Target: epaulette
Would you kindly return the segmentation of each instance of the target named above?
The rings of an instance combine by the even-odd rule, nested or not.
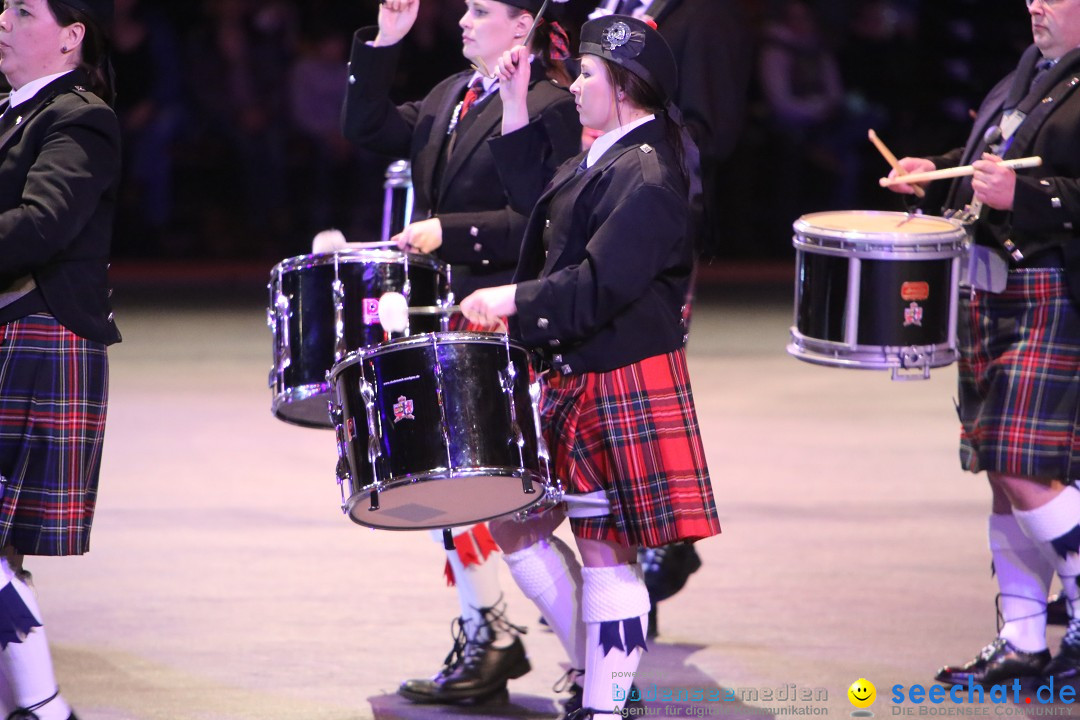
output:
[[[662,170],[658,154],[655,149],[647,143],[644,143],[638,147],[638,156],[643,178],[644,184],[654,185],[658,185],[662,184]]]

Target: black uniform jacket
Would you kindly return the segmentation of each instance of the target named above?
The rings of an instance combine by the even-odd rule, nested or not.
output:
[[[30,272],[52,315],[69,330],[89,340],[110,344],[121,340],[110,310],[107,270],[120,170],[120,137],[118,121],[112,109],[89,90],[88,78],[78,70],[52,81],[31,99],[10,110],[22,119],[0,136],[0,286],[5,287]]]
[[[693,249],[688,230],[689,213],[688,190],[675,152],[666,139],[664,119],[658,118],[630,131],[611,147],[588,170],[580,170],[581,155],[563,165],[540,195],[530,216],[515,281],[517,314],[512,320],[512,331],[529,347],[543,351],[555,369],[564,374],[607,371],[680,348],[686,343],[685,304],[693,263]],[[529,156],[536,141],[536,128],[532,126],[491,141],[515,206],[525,207],[538,196],[538,177],[529,177],[513,159]]]
[[[1017,69],[991,90],[977,113],[973,129],[965,148],[931,159],[938,168],[969,164],[978,159],[987,146],[983,138],[1000,118],[1003,107],[1015,106],[1027,114],[1004,154],[1006,159],[1040,155],[1043,162],[1040,167],[1018,170],[1013,209],[1007,212],[984,208],[975,229],[976,241],[1002,250],[1006,240],[1011,240],[1027,259],[1050,248],[1059,247],[1064,252],[1070,291],[1076,302],[1080,301],[1080,139],[1080,50],[1074,50],[1065,55],[1029,94],[1028,85],[1040,53],[1033,44],[1024,53]],[[964,178],[951,184],[948,196],[942,203],[948,209],[956,209],[970,199],[970,191],[963,193]]]
[[[497,91],[477,105],[457,127],[450,156],[445,155],[451,116],[464,94],[471,72],[457,73],[438,84],[422,101],[396,105],[388,98],[400,55],[400,45],[384,48],[371,47],[364,41],[374,38],[375,28],[364,28],[354,34],[348,89],[343,112],[344,137],[370,150],[393,157],[410,158],[414,188],[414,221],[438,216],[442,225],[443,243],[435,255],[452,266],[453,291],[459,300],[477,288],[508,283],[517,262],[526,217],[511,209],[486,140],[501,133],[502,103]],[[568,90],[545,79],[541,68],[534,63],[527,101],[530,117],[542,129],[545,139],[528,161],[550,177],[557,167],[581,149],[581,130],[573,100]]]

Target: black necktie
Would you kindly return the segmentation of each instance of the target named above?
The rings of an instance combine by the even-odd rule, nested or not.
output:
[[[1035,64],[1035,72],[1029,86],[1029,91],[1035,87],[1045,76],[1049,69],[1054,66],[1055,62],[1044,58]]]
[[[634,11],[641,7],[643,3],[642,0],[620,0],[616,10],[616,14],[625,15],[632,15]]]

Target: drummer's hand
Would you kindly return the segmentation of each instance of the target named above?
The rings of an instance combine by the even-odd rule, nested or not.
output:
[[[508,317],[516,314],[516,285],[506,285],[477,290],[465,298],[460,305],[461,312],[471,322],[487,326],[495,326],[499,324],[501,317]]]
[[[401,233],[390,238],[403,252],[432,253],[442,245],[442,232],[441,223],[438,218],[430,218],[409,224]]]
[[[378,33],[375,40],[372,44],[377,47],[393,45],[401,41],[409,31],[415,22],[418,14],[420,0],[382,0],[379,5],[378,22]]]
[[[998,165],[1002,158],[985,152],[982,157],[972,164],[974,171],[972,178],[972,187],[975,199],[980,201],[985,205],[998,210],[1011,210],[1013,206],[1016,184],[1016,172],[1012,169]]]
[[[528,48],[518,45],[502,54],[496,64],[494,72],[499,79],[499,92],[503,105],[502,135],[506,135],[528,124],[528,112],[526,101],[531,73]]]
[[[933,171],[936,167],[933,162],[924,158],[905,157],[897,161],[906,174]],[[888,187],[891,191],[902,194],[914,194],[915,190],[913,185],[907,184],[888,185]],[[896,177],[900,174],[894,169],[890,173],[888,177],[891,179]]]

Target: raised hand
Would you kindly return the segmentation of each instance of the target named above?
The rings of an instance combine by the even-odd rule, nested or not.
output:
[[[499,91],[503,106],[502,134],[506,135],[528,124],[527,96],[531,77],[531,69],[529,61],[530,52],[525,46],[519,45],[502,54],[497,63],[494,71],[499,80]]]
[[[377,47],[393,45],[401,41],[415,23],[419,10],[420,0],[381,0],[378,17],[378,34],[373,44]]]

